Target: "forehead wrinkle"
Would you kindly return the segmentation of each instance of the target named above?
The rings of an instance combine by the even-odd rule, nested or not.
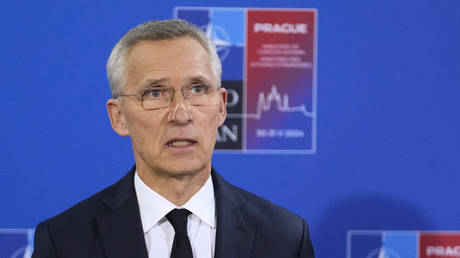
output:
[[[147,85],[151,85],[164,83],[169,81],[169,79],[167,78],[153,79],[155,78],[146,78],[145,83],[141,83],[144,85],[144,84]]]
[[[162,63],[158,61],[160,60],[150,61],[150,65],[141,65],[137,64],[129,67],[130,74],[137,78],[144,77],[141,84],[151,84],[156,82],[161,83],[172,81],[176,79],[180,79],[186,83],[196,81],[211,81],[214,79],[214,75],[211,70],[207,64],[200,64],[197,62],[198,65],[188,64],[186,68],[183,69],[175,67],[173,67],[178,65],[177,59],[175,60],[168,59],[168,62]],[[186,78],[180,78],[185,75],[180,71],[186,71],[190,74],[185,74]]]
[[[208,82],[212,79],[204,75],[200,74],[198,75],[194,75],[186,77],[184,81],[188,83],[199,82]]]

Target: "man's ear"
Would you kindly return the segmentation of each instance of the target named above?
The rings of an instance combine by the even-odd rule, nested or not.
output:
[[[220,88],[219,91],[219,126],[221,126],[224,122],[226,118],[227,112],[226,113],[227,96],[227,92],[225,88]]]
[[[121,106],[121,102],[117,99],[110,98],[106,103],[108,115],[111,123],[111,125],[114,131],[121,136],[128,136],[129,132],[127,126],[126,119]]]

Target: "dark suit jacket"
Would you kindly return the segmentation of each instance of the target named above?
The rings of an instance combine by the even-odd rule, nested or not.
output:
[[[36,229],[33,258],[90,258],[94,257],[121,258],[147,258],[147,254],[137,199],[134,188],[134,177],[135,167],[128,174],[115,184],[89,198],[60,214],[39,224]],[[229,184],[213,170],[212,176],[216,201],[217,226],[215,252],[215,258],[272,258],[288,258],[292,257],[313,258],[314,256],[306,222],[298,216],[263,199]]]

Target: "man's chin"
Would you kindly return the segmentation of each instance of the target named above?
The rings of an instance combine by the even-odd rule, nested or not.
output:
[[[177,160],[169,164],[165,164],[163,168],[160,168],[161,172],[162,170],[164,174],[174,177],[192,176],[202,174],[200,173],[207,174],[210,172],[210,164],[206,164],[202,162],[196,161],[183,161],[179,160],[178,162]]]

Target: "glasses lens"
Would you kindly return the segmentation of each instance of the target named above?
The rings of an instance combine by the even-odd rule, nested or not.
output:
[[[171,100],[172,91],[171,89],[159,88],[153,88],[145,91],[142,96],[142,104],[143,108],[148,110],[151,109],[156,109],[168,106],[169,105]]]
[[[216,90],[217,89],[206,85],[198,84],[200,85],[195,85],[185,88],[184,94],[185,92],[186,96],[186,97],[191,105],[205,105],[210,104],[211,96]]]

